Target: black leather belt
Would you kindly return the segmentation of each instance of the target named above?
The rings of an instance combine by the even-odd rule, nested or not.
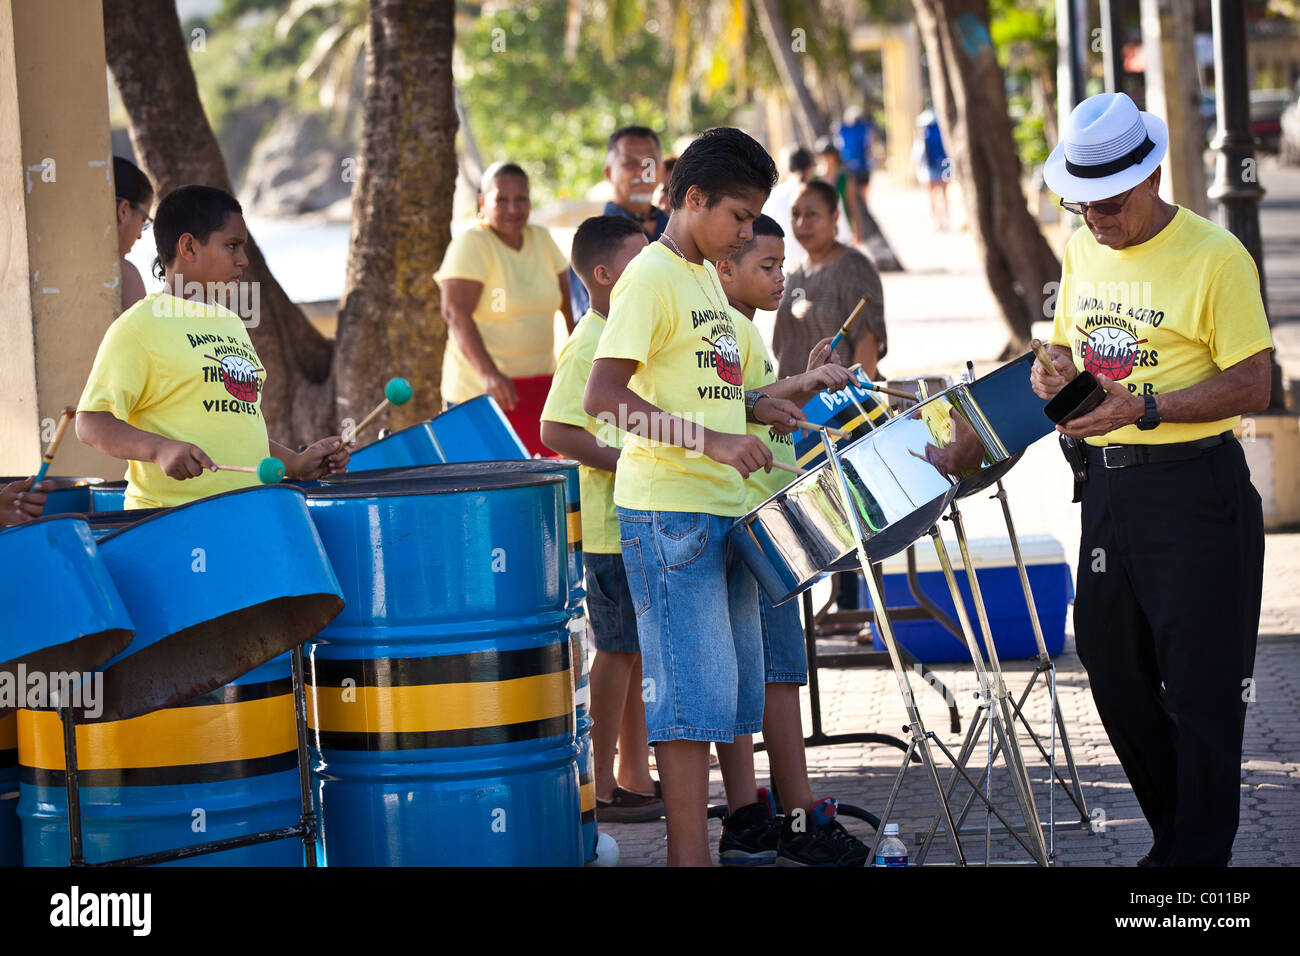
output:
[[[1089,465],[1100,463],[1107,469],[1117,469],[1153,463],[1173,462],[1194,459],[1210,449],[1235,440],[1231,430],[1220,434],[1191,442],[1171,444],[1139,445],[1110,444],[1103,446],[1086,446]]]

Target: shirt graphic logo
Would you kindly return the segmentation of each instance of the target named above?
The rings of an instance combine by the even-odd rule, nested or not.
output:
[[[265,369],[256,368],[245,358],[235,355],[228,355],[220,359],[205,354],[205,358],[220,363],[221,381],[230,395],[241,401],[254,402],[257,398],[259,382],[255,374]]]
[[[1138,352],[1138,346],[1145,343],[1148,339],[1137,339],[1127,330],[1114,326],[1099,326],[1086,334],[1082,328],[1076,330],[1086,335],[1086,340],[1081,344],[1085,370],[1095,375],[1102,374],[1114,381],[1122,380],[1132,373]]]
[[[719,376],[723,381],[731,385],[740,385],[742,381],[741,365],[738,344],[736,338],[730,334],[722,334],[715,340],[711,340],[705,337],[700,337],[712,346],[716,359],[716,369]]]

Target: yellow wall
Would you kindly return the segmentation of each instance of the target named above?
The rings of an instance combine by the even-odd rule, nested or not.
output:
[[[75,0],[0,0],[0,196],[6,215],[0,230],[0,475],[30,474],[37,468],[43,448],[42,423],[56,420],[63,406],[77,403],[102,335],[120,309],[120,295],[101,4]],[[82,445],[68,430],[50,474],[121,477],[125,466]]]

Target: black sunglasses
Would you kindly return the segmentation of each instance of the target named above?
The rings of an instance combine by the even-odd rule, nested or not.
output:
[[[1067,202],[1061,199],[1058,204],[1066,210],[1074,214],[1082,216],[1090,209],[1104,216],[1113,216],[1119,214],[1128,199],[1137,187],[1136,186],[1123,194],[1123,198],[1117,202],[1109,201],[1087,202]]]
[[[147,213],[131,201],[125,197],[117,196],[117,201],[124,201],[128,202],[130,208],[137,212],[142,216],[144,221],[142,227],[142,231],[146,231],[150,228],[152,221],[152,217]]]

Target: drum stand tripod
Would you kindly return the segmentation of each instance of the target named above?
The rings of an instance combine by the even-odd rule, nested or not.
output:
[[[1059,783],[1080,813],[1080,825],[1088,827],[1089,818],[1080,780],[1056,692],[1055,667],[1047,649],[1004,486],[999,479],[995,496],[1000,502],[1038,650],[1038,662],[1019,700],[1012,703],[1004,685],[1000,687],[999,695],[1004,713],[1010,712],[1019,720],[1042,756],[1048,763],[1050,776],[1048,792],[1049,802],[1047,859],[1052,860],[1055,855],[1055,784]],[[1001,686],[1002,678],[985,606],[972,562],[959,509],[953,501],[951,516],[958,538],[966,571],[985,637],[986,649]],[[1039,676],[1044,674],[1047,680],[1051,713],[1049,745],[1046,749],[1024,713],[1024,705]],[[971,725],[959,757],[963,767],[972,754],[980,735],[985,717],[982,711]],[[1056,736],[1059,731],[1069,775],[1069,782],[1056,770]],[[917,860],[923,861],[940,823],[937,814],[925,836]],[[983,784],[1000,749],[990,744],[988,766],[979,780]],[[972,806],[972,799],[968,797],[957,819],[957,825],[961,827]],[[949,795],[956,781],[955,773],[947,784]]]
[[[89,864],[83,855],[77,760],[75,711],[69,706],[60,710],[63,726],[70,857],[68,866],[73,867],[106,866],[144,866],[170,862],[247,846],[301,837],[304,847],[305,867],[317,866],[316,851],[317,824],[313,806],[308,761],[303,659],[301,644],[291,650],[293,694],[294,698],[301,811],[300,823],[286,827],[179,848]]]
[[[1001,713],[993,708],[992,687],[965,610],[939,529],[933,525],[930,533],[954,602],[981,687],[984,708],[993,733],[997,734],[1032,844],[1009,822],[970,776],[960,760],[923,724],[898,649],[880,585],[872,568],[854,501],[838,455],[828,434],[823,430],[822,437],[838,488],[874,607],[877,611],[877,622],[892,663],[909,722],[910,740],[908,750],[896,776],[881,821],[888,821],[914,753],[918,753],[934,789],[939,811],[947,822],[947,832],[958,866],[967,863],[948,802],[952,787],[944,788],[928,745],[933,742],[970,786],[973,793],[1040,865],[1047,865],[1046,853],[1034,803],[1010,720],[1009,710]],[[871,854],[873,861],[883,836],[883,828],[878,828]]]

